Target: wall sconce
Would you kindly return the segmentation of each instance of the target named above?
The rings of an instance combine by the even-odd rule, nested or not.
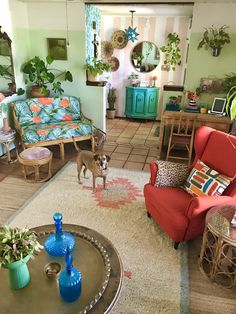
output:
[[[140,35],[136,32],[136,28],[138,27],[133,28],[133,14],[135,11],[133,10],[128,11],[131,12],[132,16],[131,17],[131,26],[128,27],[128,29],[125,29],[125,34],[128,40],[131,40],[133,42],[136,40],[138,40],[137,36]]]

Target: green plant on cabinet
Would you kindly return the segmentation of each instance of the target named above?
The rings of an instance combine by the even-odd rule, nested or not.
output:
[[[164,67],[161,68],[165,70],[167,69],[168,70],[171,68],[174,72],[175,70],[177,65],[181,65],[181,51],[179,47],[180,41],[180,39],[177,33],[173,32],[174,33],[169,33],[167,37],[167,43],[166,45],[161,47],[160,49],[165,55],[164,63]]]

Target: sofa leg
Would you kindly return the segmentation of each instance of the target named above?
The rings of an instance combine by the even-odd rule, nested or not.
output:
[[[150,219],[151,217],[151,216],[149,212],[147,212],[147,215]]]
[[[65,156],[64,149],[64,143],[63,142],[59,144],[60,148],[60,157],[63,161],[64,159],[64,154]]]
[[[175,241],[174,244],[174,249],[177,250],[180,243],[180,242]]]

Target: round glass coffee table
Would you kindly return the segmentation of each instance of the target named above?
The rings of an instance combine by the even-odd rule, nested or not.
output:
[[[200,270],[213,281],[227,288],[231,288],[236,285],[236,227],[232,227],[231,221],[236,210],[236,206],[216,206],[211,208],[206,215],[206,224],[203,237],[199,261]]]
[[[116,301],[119,295],[123,278],[123,270],[121,261],[117,252],[111,242],[99,233],[91,229],[77,225],[63,224],[63,231],[67,231],[72,233],[76,239],[76,247],[73,253],[73,266],[79,269],[82,275],[82,290],[80,298],[76,301],[71,303],[67,303],[62,300],[59,293],[57,277],[47,277],[45,270],[45,266],[52,262],[56,262],[60,264],[63,271],[65,267],[65,262],[63,257],[53,257],[48,255],[45,250],[37,254],[34,260],[30,260],[28,263],[31,279],[30,283],[24,289],[14,290],[10,289],[8,285],[7,270],[1,269],[0,292],[1,292],[0,305],[1,313],[21,314],[25,313],[44,314],[66,314],[109,313]],[[49,235],[55,232],[55,225],[46,225],[32,228],[38,234],[40,243],[43,244]]]

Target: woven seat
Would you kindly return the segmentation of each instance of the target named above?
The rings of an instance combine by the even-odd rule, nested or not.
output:
[[[44,147],[34,147],[26,149],[19,154],[18,159],[19,163],[21,164],[24,177],[26,181],[33,182],[31,181],[38,182],[43,182],[47,180],[51,177],[52,152],[48,149]],[[39,173],[41,165],[48,165],[48,172],[46,177],[42,178],[40,178],[40,173]],[[30,175],[33,173],[28,173],[27,168],[28,167],[33,167],[34,169],[34,178],[32,179],[31,180]]]

